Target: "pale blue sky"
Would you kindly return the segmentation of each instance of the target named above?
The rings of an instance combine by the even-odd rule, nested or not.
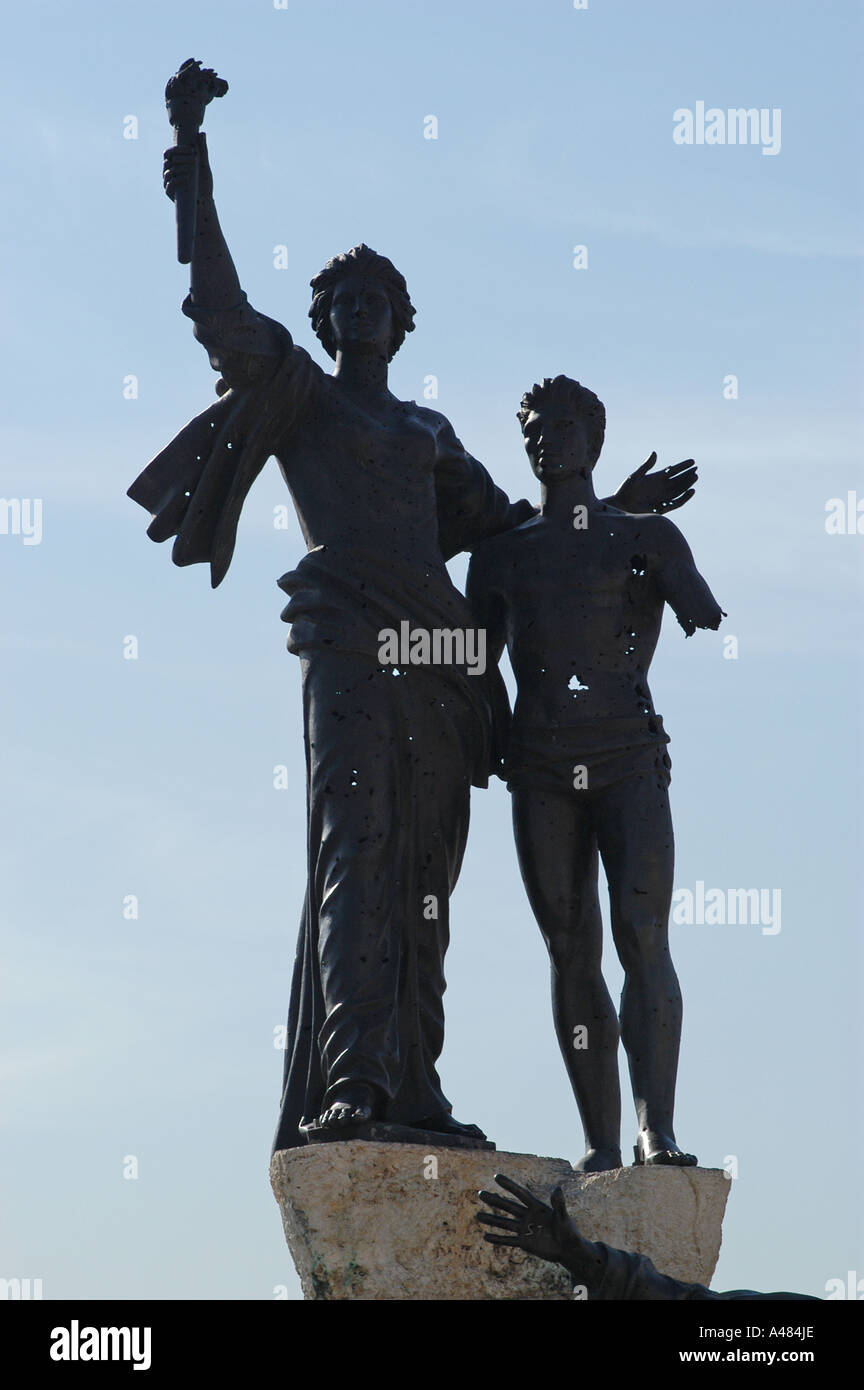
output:
[[[663,464],[694,454],[702,469],[697,498],[676,516],[728,618],[720,634],[684,635],[667,619],[651,685],[671,738],[678,886],[781,888],[783,928],[678,926],[671,935],[686,1008],[677,1108],[678,1138],[710,1167],[738,1157],[715,1284],[823,1293],[826,1280],[864,1269],[860,1239],[861,885],[860,595],[862,536],[825,534],[825,502],[864,486],[861,464],[861,7],[851,1],[728,0],[724,5],[556,0],[385,2],[153,0],[145,5],[32,3],[4,17],[2,259],[2,497],[43,499],[42,544],[0,534],[4,617],[2,912],[4,946],[3,1277],[42,1277],[46,1297],[270,1298],[277,1284],[299,1293],[266,1176],[283,1062],[271,1039],[284,1017],[304,880],[304,790],[298,662],[286,653],[277,579],[303,552],[299,529],[273,530],[273,507],[288,499],[272,462],[249,495],[231,573],[214,595],[204,567],[177,571],[124,491],[146,462],[213,399],[214,375],[178,309],[189,279],[174,257],[174,212],[161,191],[165,80],[188,55],[214,66],[231,86],[206,119],[220,215],[248,297],[323,360],[307,322],[308,281],[330,255],[364,239],[404,271],[419,317],[391,372],[396,394],[420,399],[427,374],[439,377],[438,407],[511,496],[535,495],[514,416],[522,391],[541,375],[574,374],[605,400],[610,425],[597,477],[609,491],[654,448]],[[552,1032],[545,952],[518,878],[505,788],[475,793],[467,858],[454,902],[443,1079],[458,1116],[481,1123],[501,1148],[578,1158],[582,1133]],[[782,151],[673,143],[673,111],[698,103],[782,110]],[[273,790],[273,765],[290,767],[291,790]],[[625,1079],[624,1146],[636,1135]],[[723,633],[739,637],[738,660],[722,659]],[[139,895],[139,920],[123,920],[124,895]],[[575,244],[588,246],[588,269],[571,268]],[[123,1180],[124,1155],[139,1159],[139,1179]],[[127,634],[139,638],[139,660],[122,659]],[[426,115],[438,116],[439,139],[422,138]],[[739,399],[723,399],[728,373],[739,377]],[[289,269],[273,269],[277,244],[288,246]],[[123,139],[125,116],[138,117],[138,140]],[[138,400],[122,396],[126,375],[138,376]]]

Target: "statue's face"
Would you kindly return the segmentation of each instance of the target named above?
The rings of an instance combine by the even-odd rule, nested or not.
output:
[[[391,303],[388,295],[378,282],[353,275],[338,283],[333,291],[329,319],[337,350],[375,350],[388,358],[393,328]]]
[[[539,410],[532,410],[522,426],[525,448],[535,475],[545,483],[578,472],[587,474],[593,465],[589,463],[587,432],[584,421],[568,412],[541,406]]]

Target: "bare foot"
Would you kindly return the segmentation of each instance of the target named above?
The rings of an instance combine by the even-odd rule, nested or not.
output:
[[[634,1166],[644,1165],[651,1166],[697,1166],[698,1161],[696,1156],[682,1151],[675,1140],[673,1135],[653,1130],[647,1129],[640,1131],[634,1149],[635,1161]]]
[[[584,1155],[574,1166],[574,1171],[586,1173],[609,1171],[622,1167],[622,1156],[619,1148],[589,1148]]]
[[[352,1087],[345,1087],[340,1098],[332,1103],[318,1118],[312,1127],[316,1129],[339,1129],[369,1123],[373,1117],[375,1106],[375,1097],[371,1088],[359,1084]]]

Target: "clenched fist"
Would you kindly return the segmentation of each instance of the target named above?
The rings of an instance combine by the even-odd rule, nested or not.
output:
[[[178,196],[194,186],[196,162],[198,169],[198,201],[202,202],[212,197],[213,189],[212,173],[210,168],[205,135],[199,132],[197,139],[197,146],[179,144],[165,150],[163,158],[163,184],[166,194],[172,201],[176,201]]]

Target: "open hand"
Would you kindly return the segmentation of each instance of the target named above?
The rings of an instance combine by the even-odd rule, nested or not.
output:
[[[561,1186],[556,1187],[551,1194],[549,1205],[535,1197],[528,1189],[503,1175],[495,1174],[495,1182],[516,1200],[483,1190],[478,1195],[493,1211],[476,1213],[476,1221],[496,1229],[496,1233],[486,1233],[483,1238],[491,1244],[516,1247],[547,1261],[560,1262],[582,1241],[577,1229],[568,1215]]]
[[[657,459],[657,453],[653,451],[643,465],[628,477],[618,490],[613,501],[617,507],[632,514],[665,513],[683,506],[694,494],[698,474],[693,458],[651,473]]]

